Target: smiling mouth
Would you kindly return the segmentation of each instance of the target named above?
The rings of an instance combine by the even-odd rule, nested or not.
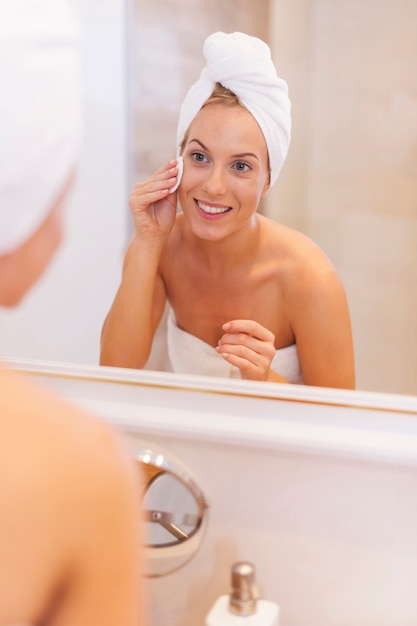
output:
[[[221,214],[227,212],[231,210],[231,207],[225,206],[210,206],[197,200],[197,204],[200,209],[204,212],[208,214],[214,215],[215,214]]]

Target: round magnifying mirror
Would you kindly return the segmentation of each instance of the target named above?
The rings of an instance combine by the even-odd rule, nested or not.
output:
[[[142,478],[145,484],[142,503],[144,512],[145,556],[145,575],[149,577],[163,576],[177,570],[188,562],[198,549],[206,526],[208,505],[203,493],[188,468],[170,453],[157,449],[151,444],[147,443],[135,451],[135,457],[140,467]]]

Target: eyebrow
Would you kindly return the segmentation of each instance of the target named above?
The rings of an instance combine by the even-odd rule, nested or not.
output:
[[[252,157],[259,161],[259,157],[255,154],[251,152],[243,152],[245,153],[241,153],[232,155],[231,154],[232,158],[239,158]],[[205,150],[209,152],[210,152],[209,148],[204,145],[201,141],[195,138],[196,139],[190,139],[189,143],[190,143],[194,142],[198,144]]]

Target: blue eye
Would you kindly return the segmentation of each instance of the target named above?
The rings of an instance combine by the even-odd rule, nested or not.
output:
[[[195,152],[192,153],[192,156],[193,160],[199,163],[201,163],[205,162],[206,158],[206,157],[203,153],[195,151]]]
[[[244,173],[250,170],[251,169],[249,165],[247,163],[239,161],[240,162],[235,163],[234,165],[235,169],[239,172]]]

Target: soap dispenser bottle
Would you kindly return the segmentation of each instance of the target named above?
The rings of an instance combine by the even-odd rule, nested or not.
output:
[[[206,618],[206,626],[279,626],[279,606],[272,602],[260,598],[255,582],[254,566],[250,563],[245,561],[240,561],[233,565],[231,573],[231,583],[232,589],[230,595],[223,595],[215,603]]]

